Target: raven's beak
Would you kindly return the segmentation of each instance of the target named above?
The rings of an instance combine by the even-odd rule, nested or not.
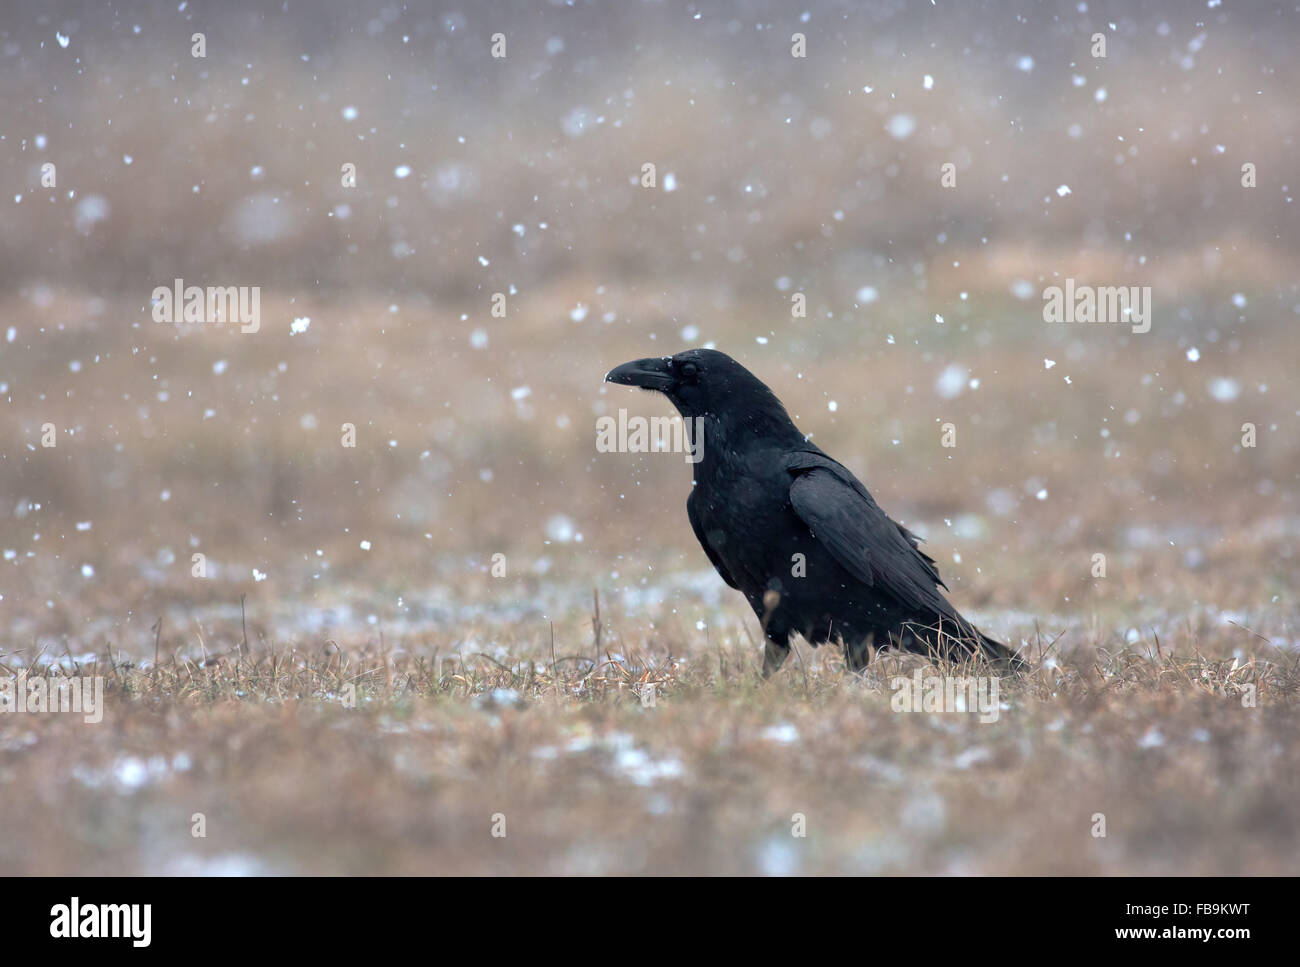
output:
[[[633,361],[623,364],[610,371],[605,377],[605,381],[620,384],[634,386],[649,390],[666,391],[673,383],[669,367],[668,357],[652,357]]]

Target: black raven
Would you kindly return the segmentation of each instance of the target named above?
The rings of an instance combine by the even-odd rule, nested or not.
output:
[[[1020,665],[1010,648],[979,633],[937,590],[944,585],[933,560],[918,548],[919,538],[887,516],[852,473],[805,438],[771,390],[735,360],[716,350],[694,349],[673,356],[641,359],[620,365],[605,376],[606,381],[664,393],[693,432],[694,484],[686,506],[695,535],[724,582],[746,595],[766,635],[763,675],[774,673],[788,657],[791,637],[797,633],[813,644],[842,640],[849,667],[861,671],[873,648],[893,647],[951,658],[980,655],[1006,667]]]

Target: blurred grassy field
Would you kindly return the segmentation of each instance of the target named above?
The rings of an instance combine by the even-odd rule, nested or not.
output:
[[[589,641],[557,640],[555,653],[522,625],[501,660],[433,643],[399,655],[389,646],[310,648],[140,668],[83,668],[109,675],[109,715],[96,727],[71,716],[44,716],[3,736],[6,785],[24,792],[6,803],[6,822],[25,833],[0,843],[5,872],[226,874],[753,873],[1253,874],[1294,872],[1296,829],[1295,660],[1213,658],[1228,642],[1220,632],[1165,637],[1161,657],[1151,645],[1058,661],[1002,688],[999,721],[983,726],[970,714],[899,714],[890,710],[889,679],[912,674],[916,665],[882,657],[864,679],[851,675],[823,649],[764,687],[756,684],[755,649],[639,636],[593,668]],[[360,708],[341,707],[346,685],[358,686]],[[1257,686],[1258,707],[1242,706],[1247,685]],[[637,696],[650,683],[657,688],[653,708]],[[191,835],[201,813],[206,836]]]
[[[412,10],[333,4],[283,14],[236,1],[217,8],[145,3],[65,14],[27,3],[0,30],[0,207],[0,671],[60,667],[106,676],[109,703],[100,726],[66,716],[0,715],[0,873],[561,873],[1290,873],[1297,848],[1297,359],[1295,11],[1139,5],[1112,26],[1068,3],[1032,9],[811,5],[807,22],[772,3],[694,17],[684,4]],[[830,650],[804,650],[773,683],[758,684],[758,624],[709,568],[683,513],[690,472],[680,455],[597,454],[594,421],[605,413],[668,414],[664,400],[600,383],[617,362],[706,343],[733,354],[774,388],[805,431],[860,476],[886,510],[926,538],[961,610],[1032,658],[1024,680],[1003,680],[1001,718],[891,713],[889,679],[913,666],[888,657],[857,681]],[[1066,279],[1152,285],[1152,330],[1043,323],[1041,290]],[[261,331],[153,323],[149,294],[179,276],[192,285],[261,285]],[[787,56],[791,31],[809,34],[808,59]],[[1086,53],[1094,29],[1111,38],[1104,62]],[[495,63],[486,38],[500,28],[511,52]],[[636,184],[646,161],[658,165],[657,189]],[[208,58],[188,54],[195,30],[207,32]],[[939,188],[939,165],[953,161],[958,186]],[[1258,166],[1258,188],[1240,187],[1243,162]],[[341,164],[357,164],[358,187],[340,185]],[[57,164],[57,190],[41,186],[43,163]],[[493,292],[508,294],[505,318],[489,314]],[[807,318],[791,317],[794,292],[807,294]],[[807,816],[808,837],[790,836],[793,813]]]

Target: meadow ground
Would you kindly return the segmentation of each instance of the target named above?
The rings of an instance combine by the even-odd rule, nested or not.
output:
[[[72,715],[0,714],[0,766],[6,827],[0,869],[13,873],[316,873],[627,872],[1294,873],[1300,813],[1294,541],[1300,526],[1289,487],[1296,455],[1277,428],[1288,420],[1286,330],[1171,369],[1169,347],[1140,340],[1093,362],[1098,341],[1063,345],[1054,368],[1006,345],[961,350],[976,387],[948,400],[938,393],[947,351],[896,345],[899,363],[748,355],[818,442],[858,471],[885,508],[925,534],[960,608],[1031,658],[1025,676],[1000,679],[996,722],[971,713],[894,712],[892,684],[924,663],[885,655],[859,680],[832,650],[802,648],[772,682],[759,680],[759,630],[745,603],[710,571],[684,517],[690,469],[679,454],[596,454],[595,414],[666,412],[661,399],[601,384],[602,372],[645,345],[619,326],[597,324],[581,357],[512,373],[499,357],[428,351],[432,309],[280,307],[264,341],[215,330],[155,341],[147,361],[131,351],[139,329],[104,323],[69,332],[57,299],[14,380],[48,389],[8,431],[37,444],[39,416],[77,427],[53,449],[29,448],[3,529],[4,670],[39,675],[48,664],[106,680],[105,717],[96,725]],[[337,448],[333,426],[350,418],[363,429],[357,450]],[[750,324],[742,317],[717,323],[719,345],[737,344]],[[942,449],[937,424],[959,413],[959,446]],[[1239,446],[1243,413],[1260,424],[1260,447]],[[384,380],[349,362],[382,350]],[[1238,379],[1238,399],[1216,399],[1214,380]],[[314,318],[307,334],[287,334],[293,313]],[[562,312],[535,331],[575,326]],[[206,578],[193,577],[193,553],[205,554]],[[317,372],[333,373],[329,391],[313,390]]]
[[[15,0],[0,39],[0,677],[100,676],[106,703],[97,725],[73,714],[0,713],[0,873],[1294,873],[1300,871],[1300,604],[1297,598],[1300,234],[1293,198],[1300,76],[1294,8],[1150,1],[1113,15],[1070,0],[1032,5],[871,3],[509,4],[127,0],[61,14],[41,0]],[[749,367],[784,400],[802,430],[859,476],[887,512],[926,538],[959,610],[1030,659],[1025,675],[998,681],[997,715],[894,711],[894,679],[960,673],[886,655],[856,678],[833,650],[801,648],[773,681],[759,680],[760,630],[747,605],[712,572],[686,521],[690,468],[679,453],[598,453],[600,416],[668,416],[666,401],[600,381],[622,361],[711,343]],[[1042,295],[1064,282],[1151,287],[1151,328],[1044,321]],[[152,293],[176,281],[259,290],[260,328],[153,322]],[[510,37],[508,58],[488,52],[498,29]],[[807,33],[807,57],[791,56],[793,31]]]
[[[592,667],[589,655],[552,655],[532,629],[515,627],[502,635],[525,640],[500,659],[479,653],[332,644],[141,666],[103,663],[92,670],[109,676],[108,715],[98,727],[51,715],[4,727],[5,781],[24,793],[7,801],[6,822],[24,834],[4,842],[4,870],[25,873],[1048,873],[1293,873],[1296,844],[1295,659],[1224,657],[1233,635],[1177,633],[1156,649],[1086,647],[1002,686],[1000,715],[985,725],[974,715],[891,712],[889,679],[912,674],[918,663],[884,659],[861,681],[847,674],[838,660],[806,656],[770,685],[757,684],[752,648],[699,646],[674,654],[658,643],[639,644]],[[348,683],[361,695],[359,708],[340,706]],[[637,697],[646,682],[657,686],[652,708]],[[1248,684],[1258,687],[1258,707],[1242,707]],[[206,837],[194,837],[200,812]]]

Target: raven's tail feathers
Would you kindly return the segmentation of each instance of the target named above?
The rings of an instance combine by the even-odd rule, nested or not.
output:
[[[956,662],[978,657],[988,662],[996,668],[1008,672],[1020,672],[1026,669],[1026,662],[1010,647],[984,634],[960,616],[955,623],[950,617],[928,625],[911,622],[903,624],[901,633],[890,636],[891,643],[904,650]]]
[[[984,634],[961,618],[956,629],[949,623],[939,623],[933,630],[938,632],[937,637],[943,646],[939,650],[940,654],[956,660],[977,655],[999,668],[1011,672],[1024,671],[1025,663],[1011,647]]]

